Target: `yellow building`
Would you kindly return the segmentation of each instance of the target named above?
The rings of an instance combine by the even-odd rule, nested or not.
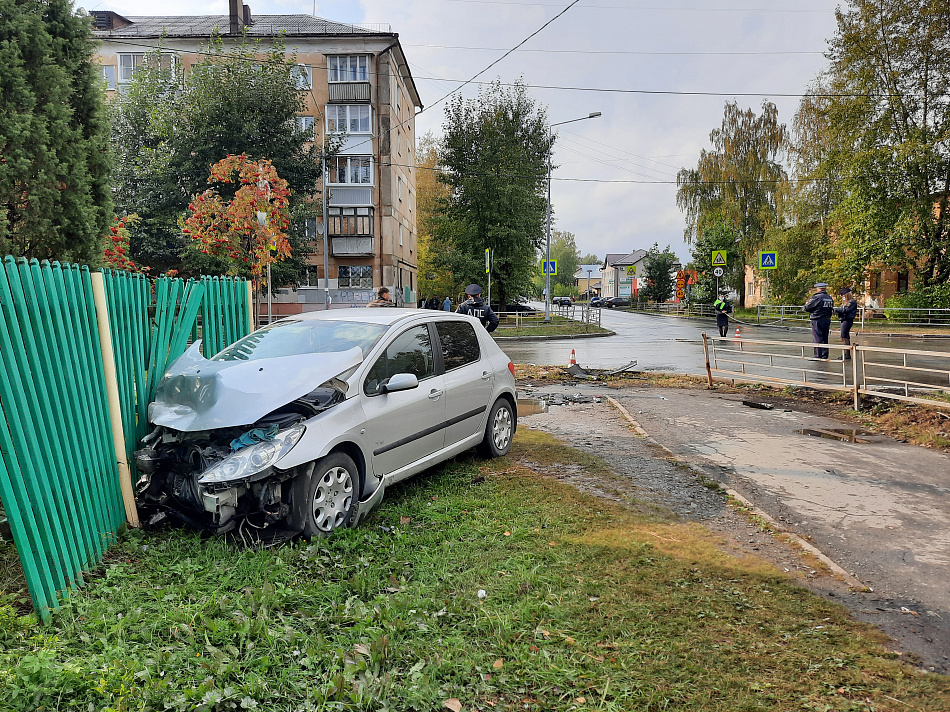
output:
[[[275,313],[285,314],[324,308],[324,288],[329,288],[333,306],[346,307],[371,301],[374,287],[387,285],[399,304],[415,305],[418,282],[416,239],[415,112],[423,107],[397,36],[388,27],[364,27],[333,22],[306,14],[252,16],[249,6],[231,0],[230,15],[125,17],[114,12],[93,10],[94,33],[100,43],[98,57],[110,94],[123,89],[147,54],[156,50],[176,54],[185,73],[200,59],[202,49],[216,33],[226,44],[239,42],[244,32],[252,39],[279,38],[299,62],[299,88],[306,98],[306,110],[297,118],[303,128],[313,127],[315,141],[322,143],[326,133],[340,133],[344,145],[327,166],[329,270],[324,276],[322,240],[316,239],[309,284],[281,294]]]

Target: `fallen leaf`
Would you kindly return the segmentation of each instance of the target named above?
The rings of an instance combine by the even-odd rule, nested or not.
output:
[[[569,645],[574,645],[576,641],[571,637],[569,636],[565,636],[564,641]]]
[[[574,701],[578,704],[585,704],[586,702],[586,698],[584,697],[579,697]]]
[[[550,543],[549,541],[549,546],[553,546],[552,547],[557,545],[557,542],[553,541],[551,541]]]
[[[500,669],[504,666],[502,665],[504,664],[503,659],[498,659],[493,663],[492,667],[495,669]]]
[[[455,712],[461,712],[462,708],[461,702],[456,698],[449,698],[443,702],[443,706]]]
[[[530,651],[535,653],[540,651],[538,650],[540,650],[538,646],[532,645],[529,648]]]
[[[492,679],[492,675],[487,673],[484,673],[482,676],[484,681],[489,681]]]
[[[511,532],[509,531],[505,531],[504,534],[504,536],[511,536]]]
[[[434,501],[435,501],[439,498],[437,496],[433,496],[432,499]]]
[[[409,524],[411,521],[411,517],[405,516],[401,516],[400,519],[400,524],[402,525]]]
[[[354,645],[354,649],[356,653],[369,656],[370,652],[369,646],[363,643]]]

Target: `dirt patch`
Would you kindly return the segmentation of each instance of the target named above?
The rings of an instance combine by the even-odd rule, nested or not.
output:
[[[633,432],[618,411],[606,404],[586,403],[551,407],[548,412],[522,418],[519,425],[548,432],[572,447],[603,459],[610,467],[613,475],[592,474],[582,467],[568,467],[525,461],[530,468],[576,485],[579,489],[660,517],[697,522],[722,536],[721,548],[736,556],[756,556],[769,562],[818,595],[845,605],[856,618],[877,626],[892,639],[889,647],[913,664],[938,672],[950,672],[950,659],[947,655],[950,626],[926,612],[912,612],[900,602],[876,595],[873,591],[853,591],[815,558],[726,495],[719,485],[671,456],[666,450]],[[760,393],[776,405],[803,406],[823,415],[832,404],[810,399],[801,400],[773,393]]]

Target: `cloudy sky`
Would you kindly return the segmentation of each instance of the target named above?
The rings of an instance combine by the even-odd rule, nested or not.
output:
[[[800,95],[825,64],[823,53],[835,30],[835,1],[823,0],[581,0],[520,48],[478,79],[525,80],[538,101],[547,106],[550,122],[567,121],[600,110],[599,118],[558,127],[552,195],[557,227],[575,233],[581,253],[626,252],[660,243],[686,258],[689,250],[683,240],[684,218],[675,203],[677,169],[695,166],[701,148],[708,147],[708,132],[721,123],[724,103],[736,99],[741,107],[758,107],[765,98],[777,104],[781,120],[791,123]],[[441,131],[443,105],[434,102],[511,49],[567,7],[572,0],[416,0],[333,3],[322,0],[246,0],[254,15],[307,13],[342,22],[387,24],[398,33],[426,109],[417,120],[417,134]],[[165,0],[160,14],[226,14],[228,0],[214,0],[199,7],[187,0]],[[110,9],[127,16],[159,13],[153,1],[118,0],[86,5],[87,9]],[[476,97],[479,86],[470,84],[461,90],[464,97]]]

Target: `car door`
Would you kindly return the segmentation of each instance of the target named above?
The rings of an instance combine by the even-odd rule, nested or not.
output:
[[[493,370],[490,360],[482,352],[475,329],[475,325],[466,320],[436,320],[435,325],[439,340],[444,367],[446,413],[445,446],[449,447],[469,437],[482,432],[485,413],[491,405],[490,401],[493,389]]]
[[[437,375],[434,349],[427,324],[422,324],[406,329],[393,339],[374,363],[364,378],[361,395],[366,421],[366,438],[372,447],[373,471],[378,476],[389,475],[441,449],[444,443],[445,400],[443,376]],[[418,388],[382,394],[380,387],[386,380],[399,373],[410,373],[419,380]]]

